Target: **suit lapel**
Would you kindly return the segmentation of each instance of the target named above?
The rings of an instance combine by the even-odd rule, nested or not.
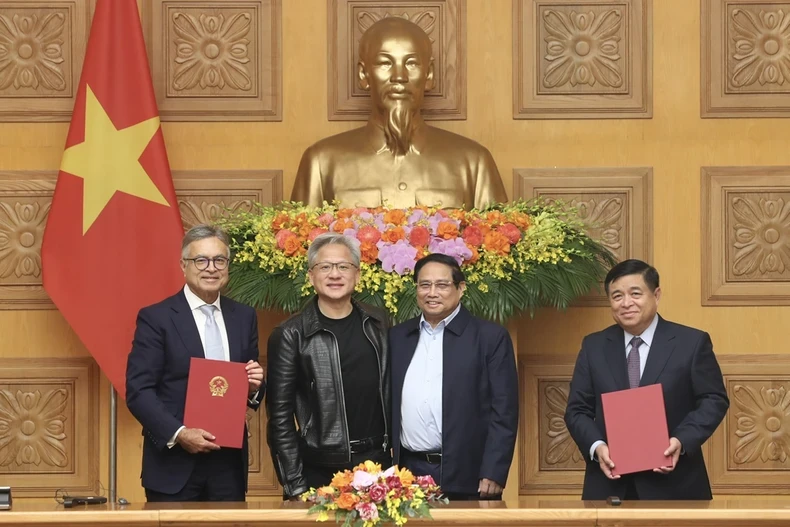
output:
[[[416,350],[420,335],[419,328],[419,318],[415,318],[407,323],[411,325],[406,329],[406,338],[402,347],[396,350],[391,350],[394,363],[397,356],[397,368],[393,368],[393,373],[395,377],[393,381],[395,386],[402,387],[405,381],[405,376]]]
[[[231,362],[242,362],[241,335],[240,323],[234,305],[221,296],[220,301],[222,309],[222,314],[228,337],[229,351],[229,357]]]
[[[628,389],[629,385],[627,369],[627,364],[624,343],[624,333],[621,327],[615,325],[609,328],[606,335],[607,341],[607,348],[604,350],[607,362],[617,390]]]
[[[648,355],[647,361],[640,382],[640,386],[646,386],[655,383],[666,365],[675,347],[674,336],[671,332],[668,325],[660,316]]]
[[[198,330],[192,313],[183,290],[175,296],[172,305],[173,312],[172,317],[175,327],[189,355],[198,358],[205,358],[205,354]]]

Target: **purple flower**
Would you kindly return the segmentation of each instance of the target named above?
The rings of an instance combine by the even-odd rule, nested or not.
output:
[[[449,222],[453,223],[458,227],[460,227],[460,221],[449,217],[440,215],[439,214],[435,214],[428,219],[430,228],[431,234],[436,235],[438,228],[438,224],[441,222]]]
[[[443,254],[453,257],[461,266],[462,262],[471,258],[472,254],[462,238],[456,238],[452,240],[445,240],[438,238],[433,238],[429,246],[429,252]]]
[[[417,249],[404,240],[400,240],[393,244],[382,241],[378,242],[377,246],[379,250],[379,259],[382,263],[382,269],[386,272],[392,272],[393,270],[398,274],[402,276],[408,271],[414,271],[415,261]]]
[[[413,225],[420,220],[426,216],[424,215],[426,215],[424,211],[420,209],[415,209],[412,213],[407,219],[407,221],[409,225]]]
[[[356,240],[357,233],[357,229],[347,228],[348,229],[344,229],[343,234],[346,236]]]

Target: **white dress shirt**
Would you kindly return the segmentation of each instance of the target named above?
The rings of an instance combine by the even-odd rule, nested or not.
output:
[[[659,319],[658,314],[656,314],[650,325],[639,336],[642,340],[639,350],[640,360],[640,380],[644,371],[647,360]],[[632,347],[631,342],[632,338],[636,336],[624,330],[624,340],[626,361]],[[590,449],[590,458],[595,461],[595,449],[601,444],[606,444],[602,439],[594,442]]]
[[[442,394],[443,372],[443,337],[445,328],[460,311],[460,302],[455,310],[434,328],[425,320],[424,316],[420,316],[420,337],[405,377],[402,390],[401,417],[401,444],[407,449],[414,452],[442,452]]]
[[[186,284],[184,289],[185,296],[195,321],[203,348],[205,350],[205,333],[206,315],[201,311],[200,307],[207,304],[194,293]],[[214,317],[222,339],[223,352],[225,361],[230,361],[229,348],[229,342],[220,303],[220,296],[218,295],[216,300],[211,305],[216,306]],[[177,430],[167,444],[168,448],[175,446],[176,439],[181,430],[186,427],[182,425]]]

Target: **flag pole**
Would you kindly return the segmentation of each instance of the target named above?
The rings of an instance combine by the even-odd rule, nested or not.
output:
[[[111,382],[110,384],[110,435],[109,483],[109,495],[108,500],[111,504],[116,502],[117,494],[117,393]]]

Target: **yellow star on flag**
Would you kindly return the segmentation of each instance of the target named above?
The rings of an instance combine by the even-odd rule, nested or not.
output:
[[[64,152],[60,169],[83,179],[83,234],[85,234],[117,191],[167,206],[170,205],[139,162],[139,158],[160,126],[159,116],[152,118],[120,130],[116,128],[90,87],[86,85],[85,126],[85,141],[69,148]]]

